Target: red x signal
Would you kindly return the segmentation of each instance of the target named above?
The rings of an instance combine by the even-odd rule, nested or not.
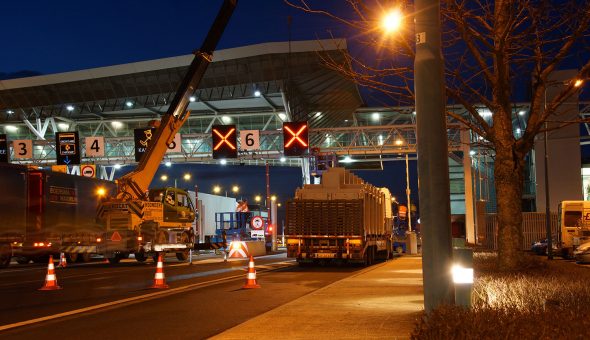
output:
[[[304,122],[287,122],[283,123],[283,139],[284,143],[283,146],[284,156],[301,156],[307,153],[308,149],[309,141],[308,136],[308,124],[305,120]]]
[[[217,130],[218,129],[213,129],[213,132],[218,135],[221,139],[214,148],[214,150],[218,150],[223,144],[227,144],[232,150],[236,149],[235,145],[231,143],[228,139],[234,132],[236,128],[232,128],[224,135]]]
[[[236,129],[235,125],[214,125],[212,128],[212,151],[214,159],[237,158],[237,144]]]

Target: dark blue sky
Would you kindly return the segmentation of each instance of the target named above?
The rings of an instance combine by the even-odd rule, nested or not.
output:
[[[59,0],[0,1],[0,39],[2,46],[0,56],[0,72],[13,72],[21,70],[35,70],[46,74],[188,54],[199,47],[221,4],[222,0],[181,0],[159,1],[151,0],[99,1]],[[272,41],[287,41],[289,37],[287,16],[292,15],[292,40],[302,40],[328,37],[327,29],[335,25],[324,17],[308,15],[287,5],[281,0],[240,0],[220,43],[218,48],[227,48]],[[342,1],[326,0],[331,3],[342,6]]]

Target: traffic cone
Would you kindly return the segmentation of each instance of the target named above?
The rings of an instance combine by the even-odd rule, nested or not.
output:
[[[250,256],[250,260],[249,261],[247,277],[245,285],[241,288],[247,289],[256,288],[261,288],[261,286],[257,284],[256,277],[256,271],[254,265],[254,261],[252,256]]]
[[[158,257],[157,267],[154,279],[154,283],[150,288],[158,289],[162,289],[169,288],[169,287],[165,282],[165,278],[163,269],[162,254],[160,253]]]
[[[50,254],[47,273],[44,286],[39,289],[40,290],[58,290],[62,288],[57,284],[57,278],[55,274],[54,267],[53,258]]]
[[[59,262],[58,267],[65,268],[67,265],[67,261],[64,253],[62,251],[60,254],[60,258]]]

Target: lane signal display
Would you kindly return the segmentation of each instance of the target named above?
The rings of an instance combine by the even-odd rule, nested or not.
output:
[[[212,128],[212,138],[213,158],[216,159],[237,158],[237,140],[236,125],[214,125]]]
[[[284,156],[301,156],[307,154],[309,146],[308,124],[306,120],[302,122],[283,122],[283,136]]]

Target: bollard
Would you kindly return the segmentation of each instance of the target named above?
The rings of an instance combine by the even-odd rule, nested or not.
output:
[[[191,248],[189,251],[189,265],[192,265],[193,263],[192,264],[193,260],[193,251]]]
[[[473,283],[473,250],[470,248],[453,247],[453,264],[452,273],[455,290],[455,305],[471,308],[471,299]]]
[[[412,254],[413,255],[418,254],[417,247],[417,236],[415,232],[411,231],[410,231],[408,232],[407,233],[407,238],[406,253]]]

